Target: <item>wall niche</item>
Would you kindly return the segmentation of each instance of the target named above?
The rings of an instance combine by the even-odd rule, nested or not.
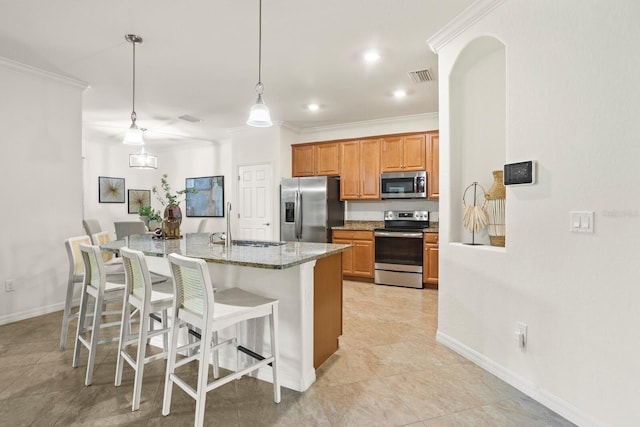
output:
[[[450,211],[451,231],[450,242],[471,243],[471,233],[464,228],[462,199],[465,188],[473,182],[477,182],[487,191],[493,180],[492,171],[501,169],[506,160],[506,81],[505,44],[493,37],[485,36],[473,40],[461,52],[456,60],[449,77],[450,109]],[[489,244],[487,230],[485,229],[475,234],[475,243]],[[474,201],[471,193],[467,193],[467,204]]]

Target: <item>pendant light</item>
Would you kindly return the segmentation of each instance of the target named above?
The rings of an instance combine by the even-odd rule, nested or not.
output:
[[[157,169],[158,165],[158,156],[154,155],[147,152],[143,144],[139,153],[129,155],[129,168],[146,169]],[[143,133],[148,129],[140,128],[141,132]]]
[[[133,145],[144,145],[143,132],[137,127],[136,122],[137,116],[135,110],[135,47],[137,43],[142,43],[143,39],[139,36],[131,34],[128,34],[124,36],[126,41],[132,44],[133,48],[133,79],[132,94],[133,92],[132,101],[132,109],[131,118],[132,122],[130,127],[127,131],[122,144]]]
[[[157,156],[147,153],[145,149],[143,145],[139,153],[129,155],[129,168],[148,169],[157,169],[158,165],[158,160]]]
[[[259,0],[259,53],[258,82],[256,86],[256,91],[258,95],[256,103],[251,108],[249,117],[246,123],[250,126],[257,127],[268,127],[272,126],[269,109],[264,102],[262,96],[264,87],[261,81],[261,32],[262,10],[262,0]]]

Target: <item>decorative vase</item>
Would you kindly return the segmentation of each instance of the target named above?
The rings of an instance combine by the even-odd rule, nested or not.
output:
[[[487,210],[489,219],[488,228],[489,241],[492,246],[505,247],[506,227],[505,209],[506,203],[506,188],[503,182],[503,170],[496,170],[492,172],[494,179],[493,183],[486,193],[485,198],[487,202]]]
[[[182,218],[182,214],[179,206],[170,205],[165,208],[164,214],[164,218],[162,226],[163,235],[165,239],[175,239],[180,238],[180,226]]]

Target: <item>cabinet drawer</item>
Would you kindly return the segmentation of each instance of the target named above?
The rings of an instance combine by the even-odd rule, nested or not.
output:
[[[373,231],[353,230],[333,230],[333,239],[341,239],[364,240],[373,240]]]
[[[439,235],[436,233],[425,233],[423,237],[423,239],[425,244],[429,243],[433,244],[434,243],[438,243],[438,239]]]

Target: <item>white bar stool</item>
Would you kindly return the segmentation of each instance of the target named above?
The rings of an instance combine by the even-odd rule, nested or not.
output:
[[[81,345],[84,345],[89,351],[85,385],[91,385],[97,347],[98,344],[117,341],[117,337],[99,340],[99,334],[101,329],[120,325],[121,321],[102,323],[103,310],[107,302],[113,301],[122,302],[125,288],[124,284],[108,282],[105,268],[99,247],[80,243],[79,248],[82,258],[85,272],[82,284],[82,290],[78,322],[72,366],[78,367]],[[94,299],[94,305],[93,320],[89,340],[82,335],[87,331],[85,324],[89,296]]]
[[[168,335],[167,312],[173,305],[174,294],[173,283],[169,281],[153,286],[150,274],[143,252],[121,247],[120,252],[125,271],[126,283],[122,312],[122,319],[118,351],[118,357],[116,369],[115,386],[121,386],[124,360],[135,370],[132,410],[137,411],[140,406],[142,383],[145,364],[161,359],[166,358],[168,347]],[[157,335],[162,335],[163,341],[163,352],[146,358],[146,346],[149,340]],[[155,313],[161,313],[162,329],[157,330],[149,329],[154,320],[150,316]],[[138,333],[131,334],[132,318],[137,312],[140,316]],[[137,343],[137,356],[135,360],[127,351],[127,346]]]
[[[281,392],[278,380],[278,300],[264,297],[245,291],[239,288],[219,289],[214,293],[208,267],[204,260],[184,257],[175,253],[168,256],[174,281],[175,298],[172,310],[172,322],[170,336],[170,346],[167,365],[162,415],[169,415],[171,403],[173,384],[177,385],[196,401],[194,426],[203,426],[206,393],[266,365],[272,365],[273,379],[274,402],[279,403],[281,399]],[[217,343],[217,331],[235,325],[237,332],[239,323],[247,320],[269,317],[271,348],[271,356],[257,358],[255,363],[245,368],[238,367],[240,347],[236,337]],[[211,351],[214,357],[214,376],[218,377],[218,350],[227,344],[236,347],[236,371],[208,383],[208,367]],[[175,369],[196,360],[199,365],[197,388],[193,389],[186,381],[175,373]],[[177,340],[179,328],[186,324],[201,331],[201,338],[198,342],[178,347]],[[177,352],[182,352],[199,346],[199,353],[176,361]]]

